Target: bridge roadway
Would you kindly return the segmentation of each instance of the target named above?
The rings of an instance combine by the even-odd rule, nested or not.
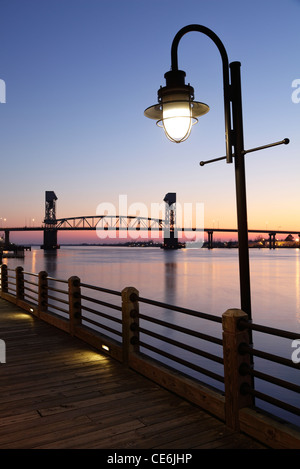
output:
[[[44,231],[48,229],[52,229],[61,231],[86,230],[112,230],[121,231],[125,230],[158,231],[162,231],[169,228],[162,219],[153,219],[144,217],[130,216],[113,216],[102,215],[98,216],[87,216],[56,219],[56,224],[48,225],[44,224],[40,226],[6,227],[0,227],[0,231],[8,232],[15,231]],[[222,233],[231,232],[237,232],[237,228],[218,228],[212,227],[208,228],[192,227],[179,227],[175,226],[176,230],[184,232],[188,232],[203,231],[207,233],[222,232]],[[267,229],[248,229],[249,233],[265,234],[272,235],[281,234],[286,235],[290,234],[300,236],[300,231],[291,230]]]
[[[6,344],[6,363],[1,363],[0,440],[0,449],[104,449],[113,455],[116,449],[127,449],[131,455],[140,454],[137,450],[145,449],[171,453],[170,448],[181,454],[189,453],[183,449],[265,449],[263,445],[240,433],[231,430],[216,418],[143,377],[109,357],[103,355],[78,339],[33,316],[0,298],[0,320],[1,338]],[[201,456],[194,455],[191,462],[201,462]],[[98,462],[103,462],[102,453],[97,453]]]
[[[175,226],[164,220],[137,216],[105,215],[99,215],[97,216],[86,216],[57,219],[50,224],[50,223],[35,227],[6,227],[2,228],[5,234],[5,238],[4,242],[6,247],[10,246],[9,234],[13,231],[44,231],[44,238],[43,249],[56,249],[58,245],[57,235],[58,231],[87,231],[91,230],[121,232],[122,231],[130,232],[146,231],[151,233],[160,232],[164,232],[164,246],[175,248],[179,237],[184,233],[201,233],[206,232],[208,236],[207,247],[213,249],[213,233],[218,232],[220,233],[237,232],[237,228],[207,228],[195,227],[188,228]],[[248,233],[269,234],[269,248],[274,250],[277,234],[291,235],[296,234],[300,239],[300,231],[272,230],[248,229]],[[120,234],[118,238],[124,238]],[[190,239],[190,235],[186,238]]]

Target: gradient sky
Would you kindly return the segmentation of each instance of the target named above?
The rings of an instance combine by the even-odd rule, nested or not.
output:
[[[195,88],[195,99],[207,103],[211,111],[199,120],[188,140],[180,145],[169,142],[154,122],[144,117],[144,109],[157,101],[157,89],[164,83],[164,73],[170,69],[170,54],[172,39],[180,28],[192,23],[201,24],[213,30],[221,39],[228,53],[229,61],[241,61],[245,149],[289,138],[292,143],[246,155],[248,215],[248,228],[300,230],[300,103],[293,102],[292,97],[300,98],[300,37],[299,30],[300,4],[299,0],[157,0],[0,0],[0,78],[6,82],[6,102],[0,105],[1,196],[0,203],[0,226],[40,225],[43,220],[45,191],[54,190],[57,196],[57,217],[95,215],[99,204],[107,202],[118,206],[120,195],[127,195],[128,204],[141,203],[150,209],[150,203],[161,203],[166,192],[176,192],[178,203],[204,203],[205,226],[236,227],[234,166],[223,161],[200,167],[200,160],[223,156],[225,152],[222,73],[220,55],[212,41],[202,34],[190,33],[181,40],[179,48],[179,68],[186,71],[186,81]],[[291,85],[298,82],[299,92]]]

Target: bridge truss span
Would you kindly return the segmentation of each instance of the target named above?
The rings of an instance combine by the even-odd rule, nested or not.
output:
[[[165,228],[164,220],[136,216],[110,215],[99,215],[97,216],[87,216],[67,218],[56,219],[55,229],[64,230],[75,230],[73,229],[82,230],[114,230],[118,231],[122,230],[161,231]]]

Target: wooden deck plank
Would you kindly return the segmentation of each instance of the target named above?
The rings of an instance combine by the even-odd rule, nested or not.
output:
[[[0,449],[45,448],[71,448],[140,449],[179,448],[183,449],[202,448],[263,448],[263,446],[244,435],[237,434],[226,427],[222,422],[115,361],[101,354],[79,340],[26,313],[14,305],[0,299],[0,338],[6,341],[6,363],[0,363]]]

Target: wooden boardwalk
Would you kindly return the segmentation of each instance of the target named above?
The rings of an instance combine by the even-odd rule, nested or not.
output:
[[[6,342],[6,363],[0,363],[0,449],[91,449],[95,448],[110,449],[231,449],[261,449],[265,447],[244,435],[231,431],[222,422],[118,363],[114,360],[103,356],[81,341],[26,313],[12,304],[0,299],[0,338]]]

